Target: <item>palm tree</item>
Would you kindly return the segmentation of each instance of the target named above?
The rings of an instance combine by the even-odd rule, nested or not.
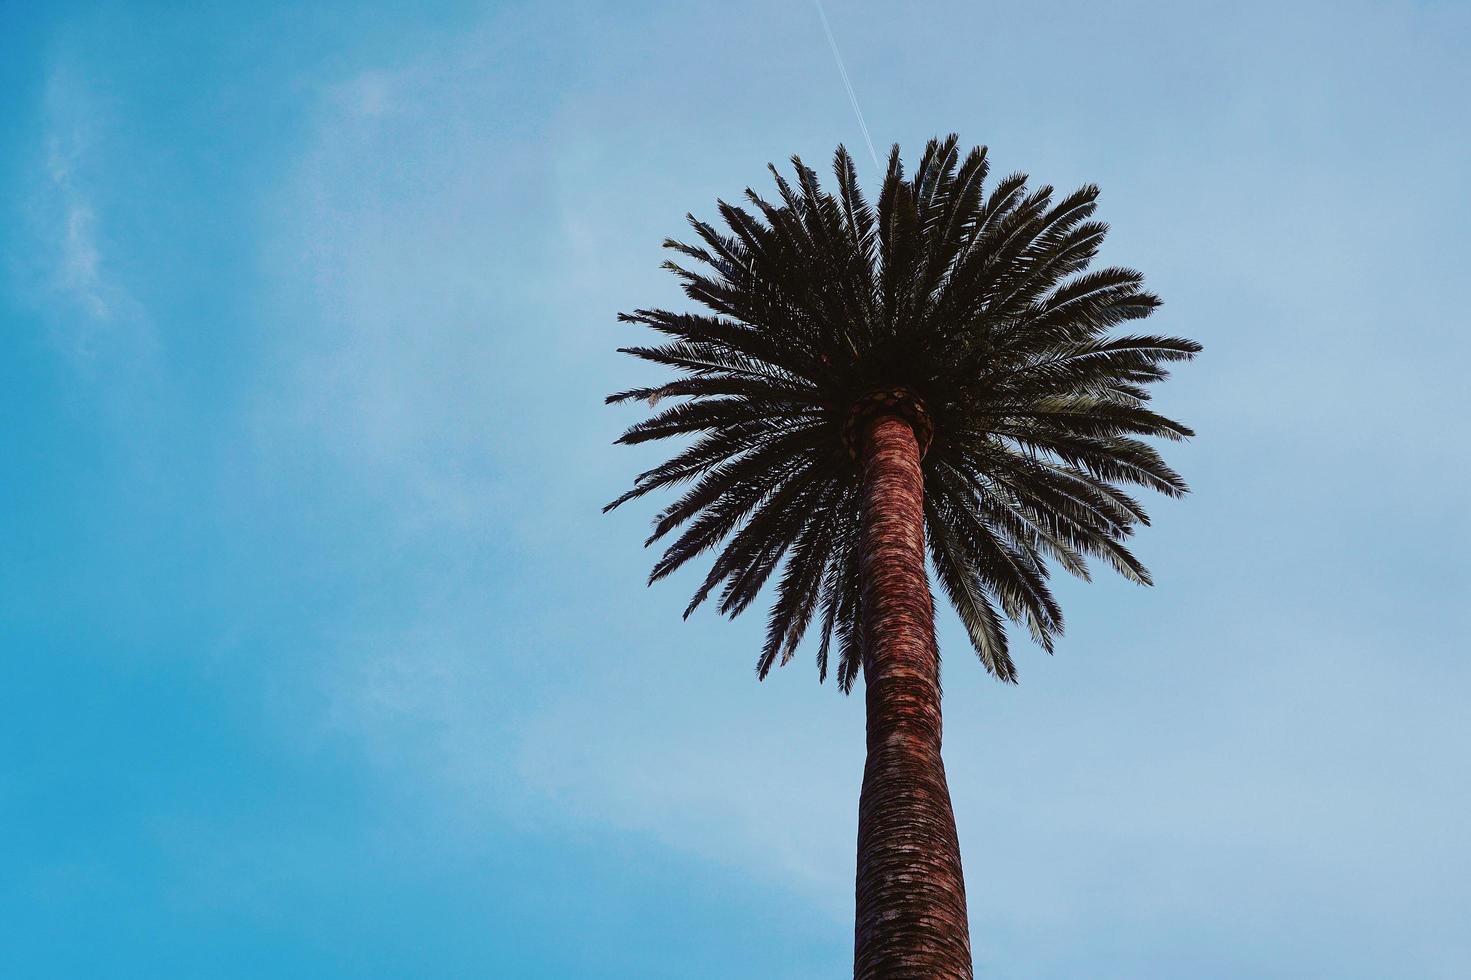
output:
[[[1159,304],[1135,270],[1109,267],[1085,273],[1107,231],[1093,216],[1099,188],[1089,185],[1054,202],[1050,186],[1028,191],[1026,174],[1004,177],[986,194],[987,149],[975,148],[962,160],[954,136],[929,142],[912,178],[906,180],[895,145],[875,209],[860,193],[853,161],[841,145],[835,155],[836,197],[820,189],[816,174],[794,156],[795,187],[771,168],[780,204],[745,191],[753,210],[718,202],[728,232],[690,216],[699,244],[664,242],[688,263],[665,262],[702,313],[646,309],[619,316],[669,339],[622,351],[678,372],[675,381],[611,394],[608,402],[679,400],[625,431],[621,444],[690,436],[667,461],[645,472],[607,510],[659,489],[684,486],[682,495],[658,514],[646,545],[675,535],[652,570],[651,584],[722,544],[684,616],[719,590],[719,610],[733,617],[747,608],[781,567],[757,675],[788,661],[815,619],[819,679],[825,679],[836,635],[836,684],[845,693],[865,677],[867,756],[859,806],[854,977],[970,978],[972,967],[961,861],[942,757],[939,661],[926,556],[987,671],[1004,682],[1017,679],[1003,620],[1021,623],[1048,653],[1064,622],[1048,584],[1048,560],[1086,580],[1091,556],[1138,584],[1150,575],[1123,543],[1147,513],[1120,485],[1139,485],[1177,497],[1187,486],[1141,436],[1181,439],[1191,430],[1148,409],[1146,386],[1168,376],[1163,363],[1190,359],[1202,348],[1189,339],[1109,333],[1122,322],[1146,318]]]

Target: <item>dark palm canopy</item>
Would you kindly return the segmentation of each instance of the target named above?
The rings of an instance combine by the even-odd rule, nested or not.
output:
[[[1126,485],[1182,495],[1186,484],[1141,437],[1185,438],[1191,430],[1148,409],[1147,386],[1168,376],[1164,363],[1192,358],[1201,348],[1192,340],[1111,332],[1125,322],[1146,318],[1159,304],[1133,269],[1088,270],[1107,229],[1093,218],[1099,188],[1089,185],[1056,200],[1050,187],[1028,190],[1026,175],[1012,174],[984,191],[988,168],[984,146],[961,158],[954,135],[929,143],[912,177],[905,179],[896,145],[875,208],[864,200],[847,150],[836,150],[836,195],[820,190],[816,173],[794,157],[795,186],[773,169],[779,204],[746,190],[751,209],[718,203],[727,231],[690,217],[699,245],[666,241],[687,263],[665,263],[706,313],[639,310],[620,319],[654,328],[669,340],[623,351],[677,371],[675,381],[609,395],[608,401],[680,399],[624,432],[621,443],[693,436],[670,460],[642,474],[613,507],[658,489],[681,485],[684,493],[657,516],[649,543],[672,538],[649,579],[659,580],[708,550],[720,549],[685,614],[718,591],[719,609],[733,617],[746,609],[781,568],[758,674],[788,660],[811,624],[820,623],[819,672],[825,679],[833,636],[837,635],[839,685],[850,690],[863,659],[859,615],[859,468],[852,443],[855,426],[879,404],[910,419],[923,445],[925,535],[934,569],[988,671],[1014,682],[1004,619],[1022,623],[1048,652],[1064,623],[1048,584],[1048,560],[1085,579],[1090,556],[1141,584],[1150,576],[1124,542],[1148,517]]]

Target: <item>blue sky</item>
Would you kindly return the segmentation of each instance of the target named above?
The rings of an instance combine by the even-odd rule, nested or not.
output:
[[[597,513],[653,455],[608,445],[630,416],[599,401],[642,374],[617,356],[617,310],[679,302],[657,243],[794,152],[823,163],[842,140],[875,177],[811,4],[477,4],[7,4],[0,13],[0,586],[0,975],[20,977],[839,977],[848,969],[862,702],[817,685],[810,654],[758,685],[752,674],[761,620],[680,619],[688,579],[645,590],[644,510]],[[1470,975],[1471,761],[1466,416],[1468,205],[1471,7],[1463,3],[831,4],[828,11],[876,142],[906,148],[950,131],[1058,187],[1100,182],[1110,261],[1142,267],[1166,302],[1155,323],[1207,345],[1160,397],[1200,435],[1171,455],[1197,491],[1182,502],[1159,501],[1138,546],[1160,585],[1061,584],[1069,628],[1055,658],[1024,650],[1017,689],[988,682],[952,619],[942,618],[949,764],[981,972],[1008,978],[1450,978]]]

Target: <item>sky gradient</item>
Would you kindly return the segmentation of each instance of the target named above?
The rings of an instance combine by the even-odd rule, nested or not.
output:
[[[613,350],[636,335],[613,321],[619,309],[683,303],[657,245],[794,153],[824,170],[839,141],[853,149],[866,187],[877,181],[812,4],[247,4],[0,4],[0,628],[0,975],[11,977],[371,977],[828,978],[848,972],[863,703],[817,683],[812,650],[757,684],[762,617],[679,619],[695,571],[645,590],[647,506],[598,513],[662,449],[609,445],[636,413],[600,402],[649,374]],[[878,149],[898,141],[911,162],[937,133],[991,146],[994,173],[1021,170],[1065,190],[1093,180],[1112,231],[1102,260],[1141,268],[1166,303],[1150,325],[1206,344],[1157,399],[1199,434],[1167,455],[1196,490],[1182,501],[1155,500],[1136,549],[1160,584],[1058,582],[1069,629],[1051,659],[1018,637],[1019,687],[989,681],[949,612],[940,617],[949,773],[965,861],[978,974],[1008,978],[1458,978],[1471,975],[1471,756],[1466,416],[1471,145],[1471,5],[1464,3],[830,3],[827,11]]]

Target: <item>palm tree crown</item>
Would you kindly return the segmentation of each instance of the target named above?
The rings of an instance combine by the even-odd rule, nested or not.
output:
[[[875,208],[860,193],[853,161],[841,145],[835,155],[836,196],[820,189],[816,173],[793,157],[795,186],[772,168],[780,204],[746,190],[752,210],[718,202],[727,231],[689,217],[700,244],[664,243],[689,261],[665,263],[704,313],[644,309],[619,317],[666,334],[668,341],[622,351],[678,371],[677,380],[612,394],[607,401],[680,399],[622,433],[621,443],[694,436],[667,461],[643,473],[607,510],[660,488],[685,485],[681,496],[657,515],[648,544],[674,535],[649,578],[659,580],[708,550],[720,548],[684,615],[719,590],[719,609],[732,617],[747,608],[781,566],[758,675],[789,659],[814,619],[820,623],[819,672],[824,679],[835,634],[839,687],[850,690],[863,660],[859,608],[859,469],[853,435],[872,412],[895,413],[911,421],[923,451],[924,531],[933,568],[987,670],[1004,681],[1016,680],[1003,620],[1023,623],[1049,653],[1064,621],[1048,585],[1048,559],[1086,580],[1088,557],[1101,559],[1130,580],[1148,585],[1150,575],[1123,543],[1148,515],[1122,486],[1145,486],[1174,497],[1187,491],[1183,481],[1141,437],[1186,438],[1191,430],[1148,409],[1148,385],[1166,378],[1166,362],[1189,359],[1202,348],[1188,339],[1109,332],[1124,322],[1145,318],[1160,304],[1135,270],[1111,267],[1086,272],[1107,231],[1093,216],[1099,188],[1088,185],[1055,201],[1051,187],[1028,190],[1026,174],[1007,175],[986,193],[987,149],[975,148],[961,160],[955,135],[929,143],[912,177],[906,179],[895,145]]]

